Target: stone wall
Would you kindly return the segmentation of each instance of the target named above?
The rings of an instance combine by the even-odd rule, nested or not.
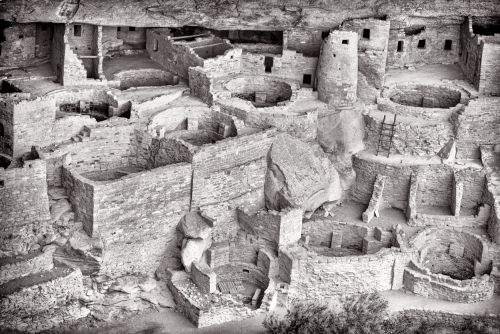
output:
[[[210,106],[213,102],[213,96],[211,92],[212,83],[212,79],[210,78],[208,73],[201,67],[189,67],[189,81],[191,92],[193,95],[199,98],[204,102]]]
[[[1,51],[0,58],[0,66],[25,66],[29,65],[34,61],[36,53],[36,23],[21,24],[14,23],[9,27],[2,32],[6,39],[0,44]]]
[[[390,21],[386,21],[377,19],[367,19],[361,20],[357,19],[343,22],[341,30],[356,32],[360,38],[358,42],[358,70],[366,79],[369,84],[377,89],[381,89],[384,83],[386,65],[388,48]]]
[[[53,254],[57,247],[58,246],[53,245],[43,248],[44,252],[37,253],[37,256],[28,259],[24,261],[9,263],[0,265],[0,285],[1,285],[11,280],[19,279],[19,278],[23,277],[40,272],[49,271],[54,267],[53,260]]]
[[[451,198],[454,166],[445,164],[413,165],[391,165],[365,159],[357,155],[353,155],[353,167],[356,172],[356,181],[351,190],[350,198],[361,203],[368,204],[373,192],[373,185],[377,174],[388,176],[383,195],[383,201],[389,205],[397,208],[406,209],[408,201],[408,194],[411,174],[418,173],[422,181],[418,184],[417,199],[417,207],[422,205],[447,206],[451,205]],[[469,167],[463,169],[465,179],[462,206],[466,208],[475,208],[481,200],[485,180],[483,170]]]
[[[241,73],[265,75],[267,76],[287,78],[298,81],[302,87],[312,87],[316,79],[316,69],[318,61],[318,57],[309,57],[295,51],[289,50],[283,50],[282,54],[274,55],[273,58],[273,65],[270,73],[265,72],[265,65],[264,63],[265,57],[270,57],[263,54],[256,54],[247,52],[242,55],[241,60]],[[309,75],[309,83],[304,82],[304,76]]]
[[[433,274],[426,268],[421,267],[413,261],[411,261],[409,267],[404,270],[403,280],[405,289],[419,295],[429,298],[452,301],[462,303],[473,303],[490,299],[493,295],[494,285],[493,281],[489,279],[489,275],[485,275],[481,278],[474,278],[462,281],[453,279],[444,275],[437,274]]]
[[[128,123],[127,119],[119,118],[98,123],[92,127],[85,127],[82,131],[82,135],[70,142],[58,145],[56,148],[43,149],[44,157],[47,163],[47,183],[51,186],[61,186],[61,168],[65,156],[71,155],[71,167],[80,173],[104,169],[110,169],[137,164],[135,149],[132,143],[134,132],[134,124]]]
[[[93,43],[95,26],[87,24],[74,23],[76,24],[69,24],[67,29],[67,35],[68,43],[72,51],[79,56],[84,55],[93,55],[95,51]],[[75,35],[75,25],[78,25],[80,30],[80,36]]]
[[[399,67],[410,66],[418,64],[438,64],[443,63],[452,64],[458,62],[459,58],[460,32],[460,26],[455,24],[451,25],[429,25],[425,26],[424,24],[412,25],[406,17],[391,19],[391,28],[389,34],[389,38],[387,62],[387,67]],[[451,40],[451,50],[445,50],[445,40]],[[419,46],[419,41],[425,40],[425,47]],[[400,50],[398,52],[398,43],[402,43]],[[418,32],[421,28],[425,28],[419,32]]]
[[[497,329],[500,325],[500,316],[493,314],[483,316],[478,314],[464,313],[453,312],[437,311],[421,308],[407,308],[397,312],[397,314],[424,322],[443,324],[454,327],[467,325],[471,321],[476,319],[485,321],[489,325]]]
[[[393,249],[385,249],[375,254],[360,256],[332,257],[317,254],[299,246],[293,248],[281,249],[279,257],[280,265],[280,277],[289,284],[289,295],[299,300],[327,300],[333,297],[348,294],[357,294],[370,293],[400,288],[404,269],[410,260],[418,256],[417,252],[403,253]]]
[[[358,36],[356,32],[338,31],[332,31],[322,45],[322,49],[320,55],[318,65],[319,70],[317,74],[317,88],[319,99],[324,102],[334,106],[342,106],[351,105],[356,102],[357,92],[357,81],[358,59],[357,55],[358,45]]]
[[[479,146],[486,144],[496,144],[500,135],[500,98],[496,97],[484,97],[477,100],[471,100],[462,113],[453,118],[456,135],[457,145],[457,158],[463,159],[480,158]]]
[[[267,168],[265,157],[277,130],[271,129],[249,135],[229,138],[219,141],[213,145],[203,146],[192,158],[193,175],[192,208],[222,202],[236,198],[246,193],[263,187]]]
[[[480,80],[479,91],[481,94],[499,96],[500,94],[500,67],[497,60],[500,59],[500,38],[497,34],[496,36],[483,36],[484,43],[481,62],[481,76]]]
[[[312,30],[308,29],[292,29],[283,31],[283,50],[293,50],[307,55],[308,56],[317,57],[319,54],[322,42],[322,31],[317,29]]]
[[[50,308],[60,307],[67,302],[83,293],[83,289],[82,274],[79,269],[66,269],[61,272],[60,277],[44,282],[30,286],[21,286],[13,292],[7,296],[0,296],[0,308],[2,309],[1,320],[5,320],[10,316],[22,318],[38,314]],[[50,277],[50,272],[45,274]]]
[[[454,128],[451,122],[445,121],[422,120],[418,122],[401,122],[397,120],[394,129],[394,136],[392,142],[392,149],[397,153],[405,155],[436,155],[441,149],[453,136],[453,132]],[[372,113],[363,115],[365,122],[365,143],[366,147],[376,149],[380,135],[380,130],[383,119],[381,113]],[[386,123],[392,123],[394,115],[386,115]],[[381,108],[385,108],[388,104],[384,104]]]
[[[46,168],[46,162],[40,159],[25,161],[23,165],[18,167],[12,165],[7,169],[0,168],[0,228],[3,230],[12,230],[16,227],[35,222],[39,222],[44,223],[50,221],[49,202],[47,195]]]
[[[330,247],[333,238],[341,239],[340,247],[361,250],[363,245],[363,239],[374,235],[374,228],[364,223],[344,222],[338,222],[331,220],[315,220],[313,221],[304,221],[302,228],[302,234],[305,236],[309,236],[309,243],[312,245]]]
[[[98,232],[103,239],[105,244],[103,262],[103,271],[115,275],[126,272],[141,272],[153,275],[168,248],[170,253],[176,244],[174,230],[179,220],[189,208],[191,184],[191,166],[187,163],[180,163],[128,175],[116,180],[106,181],[92,181],[87,179],[85,183],[93,186],[93,198],[86,203],[93,203],[93,208],[85,207],[84,210],[92,210],[93,215],[91,224],[92,228],[85,228],[91,236]],[[82,189],[73,185],[77,172],[70,168],[64,168],[63,177],[63,184],[69,193]],[[69,198],[89,196],[88,192],[77,194],[71,194]],[[84,226],[89,226],[89,222],[84,222]]]
[[[146,35],[146,48],[151,58],[163,66],[169,71],[186,79],[189,77],[188,72],[189,67],[203,66],[203,59],[196,54],[193,50],[186,45],[177,43],[171,39],[170,33],[168,29],[148,29]]]
[[[464,74],[474,85],[475,89],[479,91],[481,72],[481,62],[484,44],[481,40],[481,36],[473,33],[472,27],[473,21],[467,17],[460,27],[460,45],[461,49],[459,51],[459,64]]]

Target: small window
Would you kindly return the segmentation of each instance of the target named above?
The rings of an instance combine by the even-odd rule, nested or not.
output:
[[[158,51],[158,40],[155,39],[153,43],[153,51]]]
[[[272,69],[274,61],[274,58],[272,57],[265,56],[264,60],[265,70],[266,73],[272,73]]]
[[[23,39],[24,36],[23,35],[19,35],[19,39]]]
[[[80,25],[74,25],[74,36],[79,37],[83,36],[82,35],[82,26]]]
[[[249,273],[249,270],[247,269],[243,269],[243,273]]]
[[[136,31],[136,27],[129,27],[129,31]]]
[[[312,81],[312,75],[310,74],[304,74],[303,77],[303,84],[310,85]]]
[[[43,31],[47,31],[48,29],[48,27],[46,26],[42,26],[41,29]]]
[[[363,29],[363,38],[366,39],[370,39],[370,29]]]
[[[117,27],[117,31],[121,31],[121,27]]]
[[[425,49],[426,41],[424,38],[423,40],[419,40],[418,43],[417,48],[421,49]]]
[[[445,40],[445,42],[444,49],[447,50],[451,50],[452,48],[452,40]]]
[[[342,44],[349,44],[349,40],[342,40]]]
[[[335,52],[333,55],[334,59],[336,56]]]
[[[5,181],[4,180],[0,180],[0,188],[4,188],[5,186]]]
[[[404,42],[402,41],[398,41],[397,50],[397,52],[403,52],[404,48]]]

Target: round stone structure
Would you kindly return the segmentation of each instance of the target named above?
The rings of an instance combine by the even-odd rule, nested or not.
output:
[[[229,80],[224,85],[225,88],[231,92],[232,97],[236,97],[250,101],[257,107],[266,107],[277,104],[278,102],[282,102],[290,100],[292,93],[292,87],[286,82],[273,78],[262,76],[244,76]]]

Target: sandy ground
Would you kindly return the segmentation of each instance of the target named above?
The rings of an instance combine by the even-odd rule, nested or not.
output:
[[[118,72],[126,70],[149,69],[157,69],[166,70],[160,64],[153,60],[146,54],[139,54],[137,55],[130,55],[116,56],[112,58],[105,58],[103,64],[103,69],[105,77],[109,80],[111,80],[114,74]]]
[[[387,85],[395,83],[412,81],[416,83],[435,84],[439,84],[443,80],[467,80],[458,64],[430,64],[428,65],[416,66],[414,70],[402,69],[390,69],[386,71],[385,84]]]

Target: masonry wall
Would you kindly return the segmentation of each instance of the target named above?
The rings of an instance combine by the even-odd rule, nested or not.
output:
[[[213,103],[213,96],[211,92],[212,80],[209,76],[207,72],[201,67],[189,67],[189,83],[192,94],[199,98],[204,102],[210,105]]]
[[[428,298],[452,301],[462,303],[473,303],[489,299],[493,296],[494,284],[486,274],[483,278],[474,278],[470,280],[461,281],[452,279],[443,275],[432,274],[428,269],[420,267],[412,261],[409,267],[405,269],[403,279],[405,289],[414,293]]]
[[[136,48],[144,48],[146,43],[146,28],[137,27],[136,26],[134,30],[130,30],[130,26],[120,26],[118,31],[117,27],[112,27],[115,29],[117,38],[123,40],[123,44],[128,44]]]
[[[69,24],[67,33],[68,43],[71,49],[75,54],[80,55],[93,55],[96,50],[95,50],[93,42],[94,36],[94,32],[95,26],[88,24],[74,23],[76,24]],[[81,36],[75,36],[75,25],[81,26]]]
[[[457,158],[463,159],[480,158],[479,146],[486,144],[496,144],[500,135],[500,98],[496,97],[483,97],[476,100],[471,100],[460,115],[456,115],[453,119],[456,133],[457,145]]]
[[[342,24],[342,30],[355,32],[359,35],[358,48],[358,71],[363,74],[369,84],[377,89],[382,88],[384,82],[388,48],[390,21],[374,19],[367,19],[363,20],[350,20]],[[369,29],[369,37],[363,37],[363,30]]]
[[[322,40],[322,30],[295,29],[291,29],[283,31],[283,49],[286,50],[286,49],[296,51],[305,55],[314,57],[318,57],[320,51]]]
[[[391,29],[389,33],[389,38],[387,62],[387,67],[398,67],[409,66],[419,64],[438,64],[443,63],[452,64],[458,62],[459,58],[460,32],[460,25],[455,25],[441,26],[437,27],[431,26],[426,26],[424,30],[417,34],[406,35],[405,28],[415,30],[419,27],[414,27],[408,26],[409,22],[403,22],[396,20],[391,22]],[[451,50],[445,50],[445,40],[452,40]],[[420,40],[425,40],[425,48],[419,48],[418,44]],[[398,51],[398,42],[403,42],[403,47],[401,51]]]
[[[164,30],[148,29],[146,35],[146,48],[151,58],[159,63],[169,71],[185,79],[189,78],[188,69],[190,67],[203,66],[203,59],[188,47],[182,44],[177,44],[172,40],[168,32]],[[157,49],[155,52],[155,43],[157,43]]]
[[[368,204],[370,200],[373,190],[373,185],[377,174],[388,176],[384,187],[383,198],[384,203],[397,208],[406,209],[407,205],[411,173],[418,173],[423,181],[418,184],[417,201],[417,206],[427,205],[434,206],[449,206],[451,203],[451,199],[453,176],[453,167],[445,164],[400,166],[388,165],[363,159],[356,155],[353,155],[353,167],[356,172],[356,181],[351,189],[350,198],[357,202]],[[465,179],[464,184],[464,189],[462,201],[462,207],[471,208],[476,207],[477,203],[481,203],[482,191],[484,188],[484,171],[480,169],[470,168],[466,168],[461,171]]]
[[[6,228],[10,229],[15,226],[19,226],[35,222],[46,222],[50,220],[49,205],[49,201],[47,196],[46,167],[45,161],[37,159],[27,161],[20,167],[12,167],[8,169],[0,168],[0,227],[2,230]]]
[[[313,245],[318,245],[326,247],[330,247],[332,239],[332,237],[341,238],[341,247],[362,250],[364,238],[374,235],[373,228],[363,223],[354,223],[350,222],[340,223],[328,220],[316,220],[312,221],[307,221],[302,224],[302,236],[310,236],[309,243]]]
[[[94,188],[94,224],[105,241],[105,250],[103,260],[103,265],[109,273],[124,272],[140,272],[152,275],[158,267],[165,254],[172,251],[176,243],[174,230],[181,217],[189,210],[191,183],[191,166],[186,163],[182,163],[157,168],[139,173],[129,175],[118,180],[105,183],[96,184]]]
[[[409,308],[404,310],[398,311],[398,315],[406,316],[410,318],[419,320],[420,321],[427,321],[431,323],[442,323],[451,326],[465,326],[471,321],[476,319],[483,320],[488,324],[497,329],[500,325],[500,316],[492,314],[482,317],[481,315],[473,314],[466,313],[466,314],[456,312],[434,311],[422,308]]]
[[[53,33],[53,25],[46,23],[36,23],[36,37],[35,56],[38,58],[44,58],[51,55],[51,41]]]
[[[66,167],[62,167],[60,175],[61,181],[61,186],[65,188],[70,202],[72,205],[73,212],[75,212],[75,218],[83,223],[83,228],[87,233],[89,235],[93,235],[94,229],[94,184],[87,181],[89,180],[80,175],[74,169]]]
[[[483,49],[481,63],[481,75],[479,87],[479,91],[481,94],[499,96],[500,94],[500,67],[497,60],[500,59],[500,37],[498,36],[484,36],[483,39],[485,42]]]
[[[344,31],[333,31],[323,43],[319,59],[317,77],[317,88],[319,100],[334,106],[345,106],[353,104],[356,100],[357,92],[357,78],[358,62],[357,51],[358,37],[357,33]]]
[[[45,150],[44,153],[47,164],[47,183],[51,186],[61,186],[61,167],[63,164],[63,157],[68,153],[71,157],[71,165],[77,172],[81,173],[104,169],[109,169],[134,165],[137,163],[135,150],[132,144],[134,129],[134,125],[129,123],[124,119],[119,119],[112,122],[110,120],[103,122],[92,128],[84,128],[85,134],[78,141],[74,141],[60,145],[55,150]]]
[[[308,57],[296,51],[290,50],[283,50],[282,54],[273,55],[273,65],[271,69],[271,73],[266,73],[264,62],[266,55],[251,53],[243,53],[241,60],[241,72],[255,75],[255,74],[286,78],[296,80],[300,83],[301,87],[312,87],[316,77],[316,70],[318,61],[318,57]],[[304,75],[310,75],[310,83],[304,83]]]
[[[64,69],[65,47],[64,43],[65,25],[63,24],[54,24],[54,29],[52,39],[52,43],[51,50],[52,48],[51,57],[51,62],[52,68],[54,72],[58,78],[59,82],[62,83],[64,73]]]
[[[408,122],[402,123],[397,121],[394,130],[394,134],[392,147],[397,153],[405,155],[432,155],[437,154],[440,150],[454,135],[454,128],[451,122],[445,121],[422,120],[417,123]],[[377,148],[380,135],[380,130],[382,122],[381,114],[374,116],[370,114],[364,115],[365,125],[365,138],[364,142],[367,148]],[[392,116],[389,116],[390,122],[392,122]]]
[[[0,152],[9,156],[13,156],[13,149],[14,129],[13,125],[14,123],[13,110],[13,106],[11,103],[1,102],[0,105],[0,122],[3,133],[0,137]]]
[[[337,257],[327,257],[303,250],[299,251],[287,249],[280,251],[280,277],[289,283],[289,294],[299,300],[327,300],[333,297],[348,294],[354,295],[394,289],[399,289],[402,282],[402,272],[409,261],[417,256],[416,252],[403,253],[391,250],[385,250],[372,255]],[[282,272],[281,266],[286,264],[291,265],[290,278],[286,277],[285,271]],[[287,254],[289,261],[282,261],[283,253]]]
[[[472,26],[472,21],[467,17],[460,27],[460,39],[459,64],[463,73],[474,85],[475,89],[479,91],[481,72],[481,62],[484,44],[481,40],[480,36],[473,33]]]
[[[10,27],[6,28],[3,33],[5,37],[5,41],[1,43],[0,66],[23,66],[30,65],[35,58],[36,44],[36,23],[23,24],[13,23]]]
[[[263,187],[267,168],[265,157],[277,130],[271,129],[254,134],[238,137],[233,137],[222,140],[213,145],[203,147],[192,159],[193,175],[192,207],[202,206],[232,199],[240,196],[247,192]]]

